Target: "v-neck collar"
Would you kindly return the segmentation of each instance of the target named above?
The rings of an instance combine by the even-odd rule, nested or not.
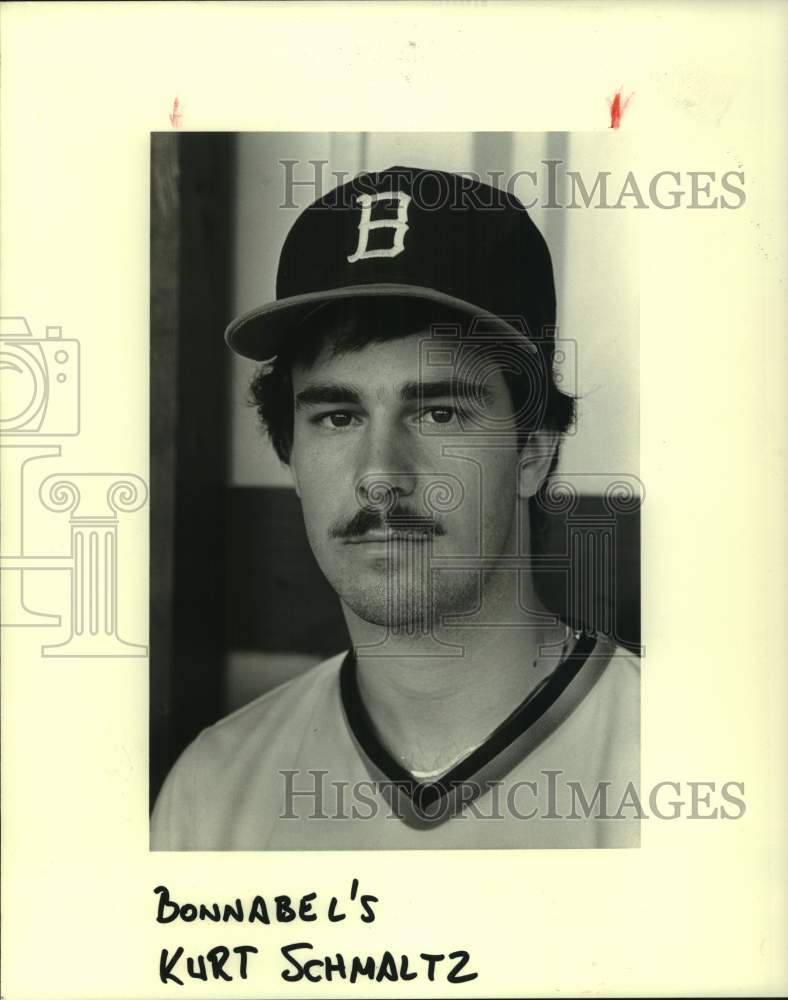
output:
[[[480,745],[439,778],[420,781],[395,760],[380,740],[361,696],[357,678],[357,663],[353,649],[347,653],[340,668],[340,693],[345,714],[353,739],[390,786],[388,791],[406,795],[408,808],[402,818],[422,826],[426,819],[448,818],[448,810],[434,813],[433,806],[451,795],[453,791],[485,773],[494,759],[508,751],[552,709],[588,660],[596,644],[596,638],[583,632],[571,652],[542,683],[538,685]],[[510,759],[502,772],[507,773],[517,761]],[[566,716],[567,711],[556,713],[556,723]],[[531,751],[529,746],[519,759]],[[579,702],[584,690],[573,703]]]

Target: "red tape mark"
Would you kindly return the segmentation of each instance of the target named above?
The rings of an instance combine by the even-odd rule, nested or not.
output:
[[[179,109],[179,101],[177,97],[175,97],[172,111],[169,115],[169,119],[172,126],[176,128],[180,126],[182,115],[182,113]]]
[[[615,93],[613,98],[608,101],[611,119],[610,128],[615,129],[619,128],[622,116],[628,105],[633,95],[631,93],[627,98],[622,98],[622,87],[619,87]]]

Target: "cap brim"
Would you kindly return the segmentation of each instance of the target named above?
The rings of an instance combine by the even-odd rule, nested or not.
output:
[[[275,301],[249,311],[232,321],[225,332],[226,343],[238,354],[256,361],[267,361],[280,352],[283,339],[317,307],[330,302],[342,300],[376,298],[394,298],[438,304],[451,309],[466,317],[482,320],[488,328],[500,328],[502,332],[513,333],[523,338],[531,350],[536,350],[535,346],[523,336],[523,332],[501,318],[469,302],[426,287],[395,284],[375,284],[351,286],[304,294]]]

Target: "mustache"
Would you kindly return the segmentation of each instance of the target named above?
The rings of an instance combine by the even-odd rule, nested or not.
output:
[[[343,539],[360,538],[369,531],[388,529],[398,532],[416,531],[437,536],[445,535],[445,529],[441,523],[434,518],[418,514],[401,507],[397,507],[384,513],[380,511],[361,508],[349,519],[338,522],[329,529],[329,537]]]

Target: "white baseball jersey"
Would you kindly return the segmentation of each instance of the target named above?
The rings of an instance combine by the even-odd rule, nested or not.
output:
[[[568,658],[476,749],[437,781],[419,781],[398,765],[378,739],[358,693],[353,654],[339,654],[263,696],[202,732],[180,757],[162,788],[152,819],[153,850],[222,850],[554,848],[631,847],[639,845],[639,814],[640,674],[638,658],[605,639],[582,636]]]

